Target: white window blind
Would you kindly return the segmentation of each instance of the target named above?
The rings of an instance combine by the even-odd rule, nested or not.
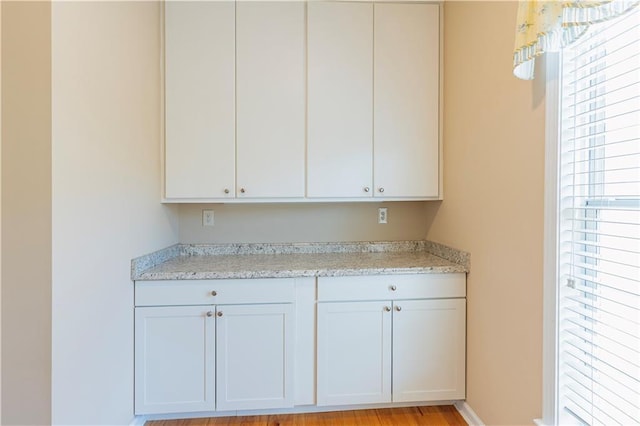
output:
[[[606,23],[594,25],[587,34],[563,52],[561,78],[561,119],[559,185],[558,306],[558,419],[561,424],[626,425],[640,424],[640,6],[633,11]]]

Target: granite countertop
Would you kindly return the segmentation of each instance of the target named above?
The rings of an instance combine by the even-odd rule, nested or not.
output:
[[[440,244],[428,241],[405,241],[399,242],[308,243],[274,244],[228,244],[194,245],[178,244],[132,260],[132,280],[166,280],[297,277],[322,276],[341,276],[385,274],[434,273],[469,272],[469,254]]]

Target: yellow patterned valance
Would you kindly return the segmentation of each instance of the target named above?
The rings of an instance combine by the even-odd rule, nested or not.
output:
[[[535,58],[546,52],[558,51],[579,38],[586,32],[591,24],[602,22],[625,13],[638,5],[640,1],[622,0],[602,0],[598,1],[586,0],[563,1],[549,0],[520,0],[517,17],[516,38],[514,57],[514,75],[519,78],[529,80],[534,79],[534,68]]]

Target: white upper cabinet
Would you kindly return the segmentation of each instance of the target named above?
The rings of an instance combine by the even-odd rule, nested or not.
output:
[[[236,2],[237,135],[237,196],[251,198],[261,197],[272,198],[305,197],[305,179],[305,4],[301,2]]]
[[[373,73],[373,3],[308,2],[308,102],[307,197],[345,198],[370,197],[372,193]]]
[[[232,192],[235,185],[235,4],[231,2],[165,2],[165,26],[164,30],[165,62],[165,197],[172,199],[207,199],[228,196],[224,191]]]
[[[334,1],[227,1],[197,2],[175,1],[165,3],[164,45],[165,91],[165,200],[174,202],[331,201],[441,199],[440,77],[440,5],[414,2]]]
[[[374,43],[374,181],[376,196],[406,198],[411,197],[420,198],[439,197],[439,6],[434,4],[389,4],[379,3],[375,6]]]

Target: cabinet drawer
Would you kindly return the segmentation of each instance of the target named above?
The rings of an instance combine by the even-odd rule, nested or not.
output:
[[[170,306],[193,305],[235,304],[270,303],[286,303],[293,302],[295,297],[294,286],[294,279],[288,278],[284,279],[245,279],[213,280],[177,280],[155,281],[136,281],[135,286],[135,306]]]
[[[334,277],[318,277],[318,301],[391,300],[437,298],[461,298],[466,296],[466,277],[464,273],[445,273],[439,274],[389,275]]]

